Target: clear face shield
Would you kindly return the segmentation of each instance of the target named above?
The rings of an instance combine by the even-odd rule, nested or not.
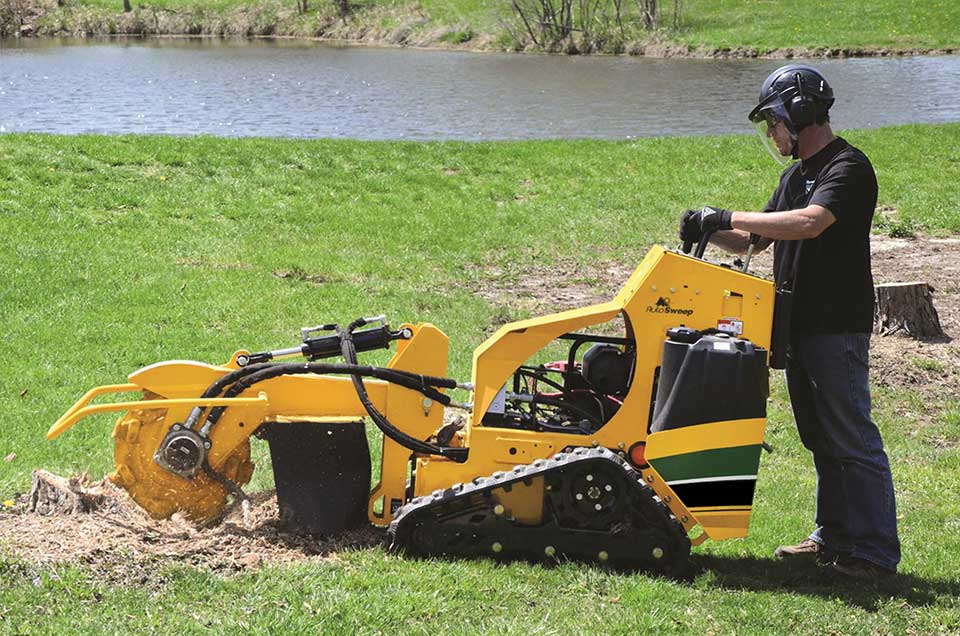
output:
[[[781,102],[777,100],[770,103],[763,105],[750,114],[750,118],[764,146],[777,163],[783,166],[787,166],[797,158],[796,153],[797,135],[793,129],[789,116]]]

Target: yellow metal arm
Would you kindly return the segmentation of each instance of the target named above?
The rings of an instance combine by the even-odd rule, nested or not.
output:
[[[181,398],[132,401],[88,406],[89,402],[99,395],[144,390],[138,384],[123,384],[121,385],[106,385],[92,389],[85,394],[62,416],[54,424],[47,433],[47,440],[54,440],[84,417],[100,413],[126,411],[134,409],[167,409],[173,407],[195,407],[268,405],[267,395],[261,392],[258,397],[238,398],[211,398],[203,399]]]
[[[55,439],[85,415],[75,415],[80,411],[96,397],[103,394],[128,392],[132,391],[141,390],[141,387],[135,384],[129,383],[127,384],[106,385],[94,388],[85,393],[78,401],[59,418],[49,430],[47,434],[47,439],[51,440]]]

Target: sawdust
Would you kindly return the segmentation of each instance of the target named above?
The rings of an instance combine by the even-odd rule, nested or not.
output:
[[[230,573],[253,569],[269,564],[335,560],[339,552],[348,548],[373,545],[382,541],[382,532],[366,527],[328,539],[314,536],[290,534],[280,529],[275,491],[250,494],[249,505],[236,506],[216,525],[202,529],[176,515],[167,520],[153,520],[137,506],[124,491],[106,481],[92,482],[82,476],[74,479],[84,493],[100,503],[90,511],[83,513],[45,515],[30,511],[28,496],[21,497],[0,513],[0,546],[6,546],[17,556],[32,564],[74,563],[95,570],[103,578],[118,583],[136,583],[140,585],[163,585],[162,565],[175,563]]]

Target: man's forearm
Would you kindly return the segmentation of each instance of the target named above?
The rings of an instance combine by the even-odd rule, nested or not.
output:
[[[778,212],[731,212],[723,209],[707,207],[698,212],[688,211],[684,222],[698,224],[700,232],[718,229],[713,235],[712,242],[726,251],[742,254],[747,253],[750,243],[750,235],[754,234],[760,237],[756,247],[757,251],[765,249],[773,240],[795,240],[815,238],[837,220],[831,211],[821,205],[811,205],[801,209]],[[732,228],[721,231],[717,228]]]
[[[711,242],[725,250],[737,254],[745,254],[748,248],[749,244],[750,233],[739,229],[731,229],[733,230],[719,231],[715,232],[711,238]]]
[[[731,223],[734,228],[748,234],[754,233],[766,238],[777,240],[796,240],[814,238],[837,220],[828,209],[818,205],[811,205],[806,208],[781,212],[758,213],[754,212],[734,212],[731,219]]]

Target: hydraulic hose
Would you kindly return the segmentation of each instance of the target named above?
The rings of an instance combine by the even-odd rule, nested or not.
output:
[[[200,397],[205,399],[218,397],[224,389],[245,377],[264,369],[268,368],[273,365],[265,363],[252,365],[235,370],[223,376],[209,386]],[[204,411],[203,407],[194,407],[184,424],[185,428],[192,429],[201,418]]]
[[[285,374],[311,373],[320,374],[345,374],[353,372],[356,365],[348,365],[329,363],[310,363],[310,371],[303,371],[304,365],[300,363],[279,364],[273,363],[258,363],[232,371],[211,384],[202,394],[201,398],[212,398],[220,396],[223,391],[238,382],[263,371],[281,368],[288,369]],[[456,379],[418,374],[403,370],[366,366],[356,368],[362,374],[392,382],[423,393],[432,399],[439,401],[446,406],[450,404],[450,399],[442,393],[436,392],[426,393],[433,387],[452,389],[458,388],[459,384]],[[204,408],[195,407],[184,424],[186,428],[192,429],[201,418]],[[216,413],[213,424],[205,424],[203,430],[207,432],[220,417],[225,406],[212,409],[207,421]],[[260,378],[255,381],[261,381],[269,378]],[[246,385],[243,390],[250,387]]]
[[[396,384],[418,392],[446,406],[451,403],[451,397],[440,392],[430,384],[432,380],[449,380],[442,378],[434,378],[386,368],[352,364],[328,363],[315,363],[263,364],[234,383],[222,396],[229,398],[236,397],[257,383],[276,377],[288,375],[313,374],[317,375],[346,374],[363,377],[372,377]],[[212,409],[201,430],[201,434],[205,434],[219,421],[227,406],[220,406]],[[455,388],[457,382],[450,380]],[[231,373],[237,374],[240,370]]]
[[[442,456],[463,464],[467,459],[469,449],[461,448],[441,447],[415,438],[405,433],[390,422],[375,406],[369,398],[360,373],[351,373],[351,378],[359,399],[375,424],[383,433],[387,437],[404,447],[416,453]],[[344,360],[349,364],[355,365],[357,361],[356,351],[352,339],[352,331],[367,322],[361,317],[352,323],[340,333],[341,337],[341,347]],[[433,392],[443,397],[446,401],[439,400],[446,405],[450,402],[449,397],[444,395],[434,389]]]
[[[508,394],[508,399],[513,401],[526,402],[533,404],[540,404],[563,408],[571,411],[596,426],[596,430],[602,426],[604,422],[599,421],[596,416],[578,405],[555,398],[547,396],[534,394],[529,395],[523,394],[515,394],[511,396]]]
[[[202,394],[202,398],[212,398],[222,395],[228,398],[235,397],[259,382],[285,375],[312,374],[318,375],[337,374],[349,374],[362,405],[383,434],[413,452],[443,456],[459,462],[466,461],[467,449],[442,447],[431,444],[408,435],[387,420],[371,401],[361,378],[374,377],[419,392],[428,398],[445,406],[451,405],[451,398],[437,388],[455,389],[460,385],[455,379],[414,373],[402,370],[362,365],[358,365],[356,351],[352,338],[353,331],[368,322],[361,317],[337,333],[341,340],[341,351],[347,364],[316,362],[287,364],[257,363],[229,372],[210,385]],[[211,409],[206,418],[202,418],[204,411],[201,407],[194,407],[183,426],[191,430],[202,419],[206,419],[198,433],[207,437],[211,429],[218,423],[227,407],[219,406]]]

